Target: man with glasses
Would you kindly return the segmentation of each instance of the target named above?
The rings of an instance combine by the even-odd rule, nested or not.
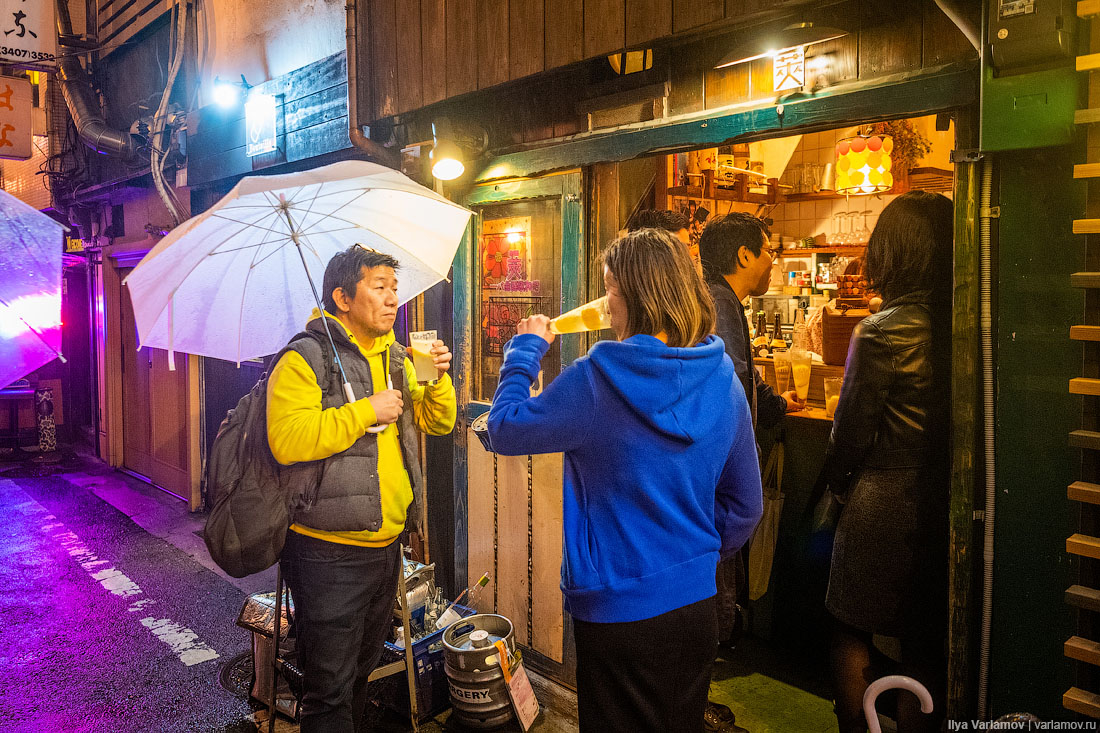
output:
[[[761,219],[743,212],[734,212],[710,220],[701,234],[699,245],[704,277],[715,303],[717,334],[723,341],[748,399],[754,428],[768,429],[777,425],[787,412],[801,410],[804,406],[794,390],[779,395],[765,382],[754,365],[749,328],[742,303],[747,297],[763,295],[768,289],[777,252],[769,248],[769,228]],[[737,602],[740,590],[745,587],[745,571],[742,555],[738,553],[719,562],[717,574],[720,652],[728,657],[736,637],[741,609]],[[740,733],[746,730],[736,725],[731,711],[713,703],[708,707],[705,723],[706,730]]]

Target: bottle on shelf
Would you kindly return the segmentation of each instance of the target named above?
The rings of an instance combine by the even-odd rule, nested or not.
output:
[[[796,308],[795,321],[792,330],[792,349],[808,350],[808,333],[806,321],[806,308],[801,306]]]
[[[774,326],[772,339],[770,343],[770,350],[773,355],[778,352],[787,351],[787,345],[783,336],[781,318],[781,314],[777,311],[774,316]]]
[[[752,343],[754,357],[764,357],[770,355],[770,343],[767,331],[767,319],[764,311],[759,311],[757,315],[757,323],[755,337]]]

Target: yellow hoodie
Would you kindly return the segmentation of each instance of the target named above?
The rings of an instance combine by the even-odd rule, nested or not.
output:
[[[348,448],[376,423],[376,414],[367,398],[333,408],[321,409],[322,391],[312,370],[301,354],[291,351],[285,354],[274,367],[268,382],[268,440],[275,459],[282,464],[324,459]],[[403,462],[396,423],[378,434],[378,471],[383,525],[376,531],[328,532],[293,523],[290,529],[301,534],[337,543],[380,548],[391,543],[403,530],[412,495],[411,483]],[[412,362],[407,358],[404,364],[407,385],[413,401],[415,426],[428,435],[446,435],[454,428],[456,417],[456,396],[449,374],[444,374],[435,385],[418,386]],[[341,328],[370,364],[375,393],[387,389],[385,378],[389,347],[396,340],[392,331],[364,348],[340,321],[326,313],[331,323]],[[311,320],[320,314],[315,309]]]

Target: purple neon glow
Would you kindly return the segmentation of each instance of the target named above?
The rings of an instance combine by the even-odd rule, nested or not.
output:
[[[57,357],[61,350],[61,311],[62,225],[0,189],[0,387],[10,384]]]

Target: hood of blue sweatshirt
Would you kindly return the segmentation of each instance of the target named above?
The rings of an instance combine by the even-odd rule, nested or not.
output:
[[[723,367],[724,343],[713,334],[696,346],[688,348],[669,347],[657,338],[646,335],[637,335],[620,342],[600,341],[590,351],[588,357],[593,372],[604,377],[610,390],[627,403],[641,421],[663,435],[692,444],[713,429],[717,416],[713,410],[706,407],[714,401],[716,388],[728,390],[728,385],[715,385],[715,375]]]

